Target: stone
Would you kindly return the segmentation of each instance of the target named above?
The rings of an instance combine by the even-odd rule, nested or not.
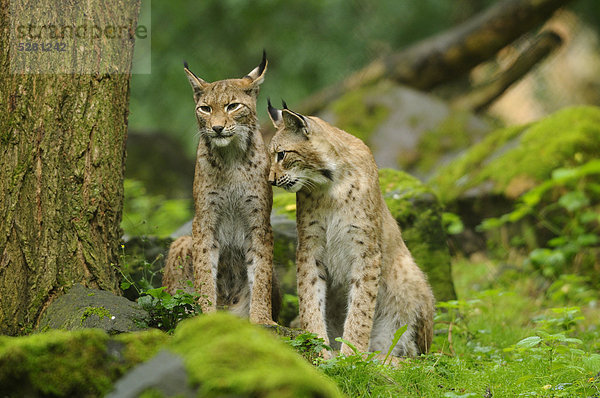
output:
[[[89,328],[99,328],[110,334],[115,334],[145,329],[144,325],[148,318],[149,314],[136,303],[107,291],[88,288],[80,284],[76,284],[66,293],[58,298],[44,311],[37,329],[43,331],[49,329],[75,330]]]

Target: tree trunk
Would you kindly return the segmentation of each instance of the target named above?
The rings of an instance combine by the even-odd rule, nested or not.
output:
[[[115,292],[120,291],[115,268],[118,260],[123,193],[124,162],[129,93],[129,71],[120,66],[108,70],[115,59],[125,60],[120,65],[130,66],[134,42],[127,44],[104,37],[61,39],[53,38],[48,30],[43,37],[13,35],[16,28],[32,21],[47,21],[48,14],[58,8],[56,1],[0,0],[0,193],[0,333],[13,335],[25,333],[34,327],[43,309],[66,288],[76,283]],[[139,1],[117,0],[95,1],[60,2],[60,16],[53,16],[59,24],[82,24],[83,18],[106,27],[106,21],[128,20],[136,29]],[[61,43],[67,43],[67,52],[24,54],[18,47],[20,43]],[[77,51],[84,52],[83,58],[70,57]],[[80,19],[68,22],[75,14]]]

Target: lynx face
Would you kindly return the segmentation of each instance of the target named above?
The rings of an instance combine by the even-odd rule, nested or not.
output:
[[[185,63],[185,71],[194,91],[194,99],[196,103],[195,112],[198,123],[200,136],[211,144],[211,147],[227,147],[233,144],[242,150],[246,149],[248,139],[257,128],[256,107],[256,100],[259,90],[259,86],[263,82],[267,64],[264,54],[261,64],[247,75],[240,79],[231,79],[218,81],[211,83],[206,82],[191,72]]]
[[[269,100],[269,115],[274,125],[278,131],[271,140],[270,151],[272,158],[269,179],[271,184],[285,189],[290,192],[297,192],[303,189],[312,190],[329,183],[333,180],[335,165],[332,160],[328,159],[327,148],[322,137],[322,126],[320,121],[311,117],[303,116],[288,109],[278,110],[272,107]]]

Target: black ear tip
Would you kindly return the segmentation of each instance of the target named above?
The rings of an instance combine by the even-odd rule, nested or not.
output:
[[[278,110],[272,106],[272,104],[269,97],[268,99],[267,97],[268,107],[268,112],[270,116],[273,121],[277,122],[279,117]]]
[[[286,102],[284,102],[286,101],[282,99],[282,101],[281,99],[283,109],[288,109],[289,111],[289,109]]]
[[[267,61],[266,55],[266,51],[263,49],[262,61],[261,62],[259,66],[259,75],[263,73],[266,67]]]
[[[188,65],[187,61],[184,60],[183,62],[184,66],[184,68],[189,69],[189,65]]]

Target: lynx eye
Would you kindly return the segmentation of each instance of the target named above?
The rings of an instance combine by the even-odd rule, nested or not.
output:
[[[198,107],[199,110],[204,113],[211,113],[212,110],[210,106],[203,105]]]
[[[226,111],[228,112],[232,112],[236,110],[241,107],[241,104],[239,103],[231,103],[226,106]]]
[[[281,162],[285,156],[285,151],[281,151],[276,153],[276,162]]]

